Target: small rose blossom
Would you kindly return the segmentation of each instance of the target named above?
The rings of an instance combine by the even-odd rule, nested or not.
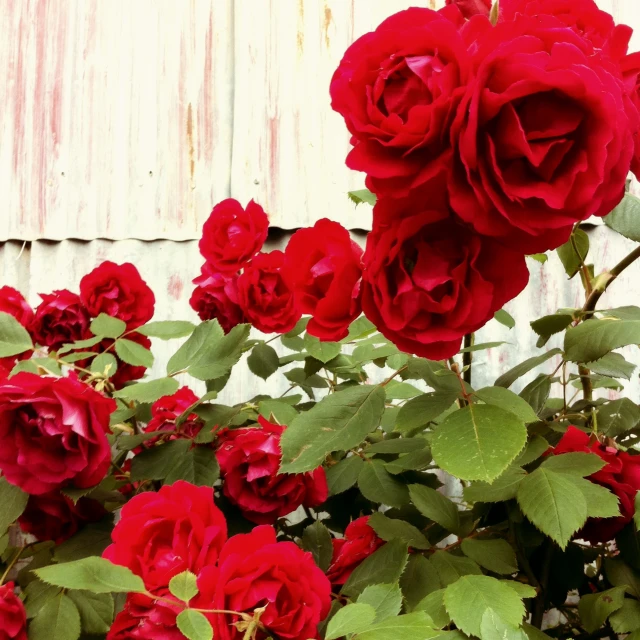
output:
[[[351,238],[348,230],[338,223],[327,219],[320,219],[313,227],[297,230],[290,239],[285,251],[285,261],[295,294],[297,303],[301,311],[312,316],[307,326],[307,332],[325,341],[338,341],[347,336],[349,325],[361,314],[360,285],[362,274],[362,250]]]
[[[202,428],[203,423],[197,414],[191,413],[178,428],[175,423],[178,417],[199,399],[197,395],[187,387],[183,386],[175,393],[169,396],[164,396],[151,405],[151,413],[152,417],[144,429],[146,433],[158,432],[160,438],[163,431],[179,431],[179,433],[172,433],[167,439],[172,440],[182,437],[194,438]],[[145,441],[149,447],[156,439]]]
[[[215,206],[203,227],[203,234],[199,244],[199,248],[202,255],[214,271],[222,273],[235,273],[247,264],[261,249],[267,237],[269,224],[267,216],[262,207],[252,200],[248,204],[245,210],[236,199],[226,199]]]
[[[19,597],[15,594],[13,581],[0,586],[0,640],[28,640],[27,631],[27,619],[25,609],[23,604]]]
[[[317,507],[329,497],[325,472],[322,466],[311,472],[300,474],[279,474],[281,458],[280,439],[285,427],[268,421],[259,415],[259,428],[225,429],[219,434],[217,456],[223,480],[223,494],[234,504],[238,506],[246,518],[258,524],[270,524],[296,510],[300,506]]]
[[[116,403],[73,376],[58,378],[40,376],[24,372],[16,375],[0,385],[0,470],[9,482],[18,486],[29,494],[40,495],[68,486],[87,488],[96,485],[106,476],[111,460],[111,451],[108,438],[110,414],[116,409]]]

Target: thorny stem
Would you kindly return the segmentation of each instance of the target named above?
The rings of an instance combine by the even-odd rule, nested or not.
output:
[[[17,552],[12,559],[4,572],[0,578],[0,586],[2,585],[10,573],[13,568],[29,545],[26,544],[19,548]]]
[[[463,354],[463,379],[467,384],[471,385],[472,376],[472,372],[471,368],[472,364],[472,351],[465,351]],[[467,349],[474,345],[474,333],[469,333],[464,336],[464,348]]]
[[[248,621],[253,620],[253,615],[248,613],[229,610],[217,609],[207,609],[191,608],[202,613],[208,613],[226,615],[235,615],[240,616],[243,620]],[[144,595],[155,601],[161,601],[173,605],[180,604],[180,601],[156,595],[148,591],[144,591],[143,594]]]
[[[380,386],[384,387],[388,384],[397,376],[407,369],[408,365],[404,365],[397,370],[383,382],[382,382]]]

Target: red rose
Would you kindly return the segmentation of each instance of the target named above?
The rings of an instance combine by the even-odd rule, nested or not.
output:
[[[237,275],[214,272],[209,264],[205,263],[202,268],[201,275],[194,279],[193,283],[197,285],[190,299],[190,305],[203,321],[217,319],[226,334],[234,327],[244,321],[244,316],[242,310],[238,304],[237,281]]]
[[[284,333],[291,331],[302,315],[295,302],[294,295],[289,277],[284,272],[284,255],[282,251],[273,251],[269,253],[261,253],[257,255],[238,278],[238,301],[248,321],[259,330],[265,333],[277,332]]]
[[[480,236],[458,225],[449,215],[446,203],[437,202],[436,189],[424,197],[406,201],[380,200],[374,210],[373,231],[369,234],[364,258],[365,268],[363,280],[363,309],[366,316],[390,340],[401,350],[434,360],[450,357],[457,353],[463,336],[480,328],[508,301],[520,293],[527,284],[528,272],[523,255],[500,245],[492,239]]]
[[[35,342],[54,351],[68,343],[88,338],[92,335],[89,330],[90,318],[89,314],[78,295],[64,289],[55,291],[50,294],[39,294],[43,301],[36,309],[34,319],[29,329]]]
[[[134,497],[122,508],[121,516],[112,533],[113,544],[106,549],[103,556],[116,564],[125,566],[143,578],[148,588],[166,586],[172,577],[186,570],[197,573],[205,566],[215,564],[221,548],[227,538],[227,525],[223,514],[214,504],[213,488],[209,487],[197,487],[187,482],[179,481],[171,485],[165,485],[157,492],[142,493]]]
[[[267,237],[269,224],[267,216],[261,206],[251,200],[245,210],[236,199],[226,199],[215,206],[203,227],[203,234],[199,244],[200,253],[210,265],[214,271],[228,273],[235,273],[249,262],[261,249]]]
[[[640,112],[640,52],[635,52],[624,57],[621,62],[620,65],[627,92],[637,110]],[[631,164],[631,169],[637,178],[640,178],[640,131],[634,131],[634,154]]]
[[[28,640],[27,631],[27,621],[26,614],[23,603],[20,599],[14,592],[14,582],[9,582],[0,586],[0,640]]]
[[[455,5],[460,11],[465,18],[469,18],[475,15],[480,15],[489,16],[492,2],[491,0],[446,0],[445,5]]]
[[[140,379],[145,375],[147,368],[143,366],[132,365],[123,361],[117,356],[114,346],[115,340],[107,338],[89,349],[100,354],[107,352],[113,355],[116,359],[117,370],[109,379],[116,389],[121,389],[128,382]],[[147,349],[151,349],[152,343],[148,337],[136,332],[126,334],[126,339],[134,342]],[[83,367],[87,367],[87,361],[78,362],[79,366]]]
[[[625,452],[602,444],[574,426],[570,426],[554,449],[550,454],[557,455],[573,452],[595,453],[607,463],[602,469],[588,477],[587,479],[610,490],[618,497],[621,515],[617,517],[603,519],[599,518],[589,518],[583,528],[575,534],[576,538],[583,539],[595,544],[610,541],[629,522],[633,519],[635,511],[634,501],[637,492],[640,488],[640,456],[633,456]]]
[[[107,515],[107,512],[99,502],[82,496],[75,505],[71,499],[56,491],[44,495],[30,496],[25,510],[18,521],[23,532],[33,535],[40,541],[51,540],[59,544],[71,537],[87,523],[97,522]]]
[[[259,420],[260,428],[250,428],[223,430],[219,435],[217,456],[223,480],[223,490],[226,497],[240,508],[246,518],[258,524],[274,523],[277,518],[285,516],[294,511],[300,506],[314,507],[323,503],[329,497],[325,473],[322,466],[311,472],[300,474],[278,474],[281,459],[280,438],[286,427],[271,423],[260,415]]]
[[[363,516],[351,522],[346,528],[343,539],[333,539],[333,555],[331,563],[327,571],[327,576],[333,585],[343,585],[357,566],[385,543],[378,537],[373,529],[368,523],[369,517]]]
[[[307,326],[308,333],[326,341],[337,341],[347,336],[349,325],[361,314],[360,283],[362,275],[362,249],[352,240],[348,231],[338,223],[327,219],[321,219],[312,227],[298,230],[291,238],[285,250],[286,266],[293,285],[297,303],[301,312],[313,315]]]
[[[452,207],[463,220],[473,225],[480,234],[497,237],[510,247],[526,253],[553,249],[567,240],[574,224],[593,215],[604,216],[621,200],[634,148],[633,135],[638,125],[638,113],[625,93],[618,67],[604,55],[594,55],[592,45],[556,18],[548,16],[532,18],[519,16],[516,20],[499,24],[482,35],[474,58],[475,72],[451,129],[455,163],[450,188]]]
[[[111,460],[111,451],[106,435],[109,431],[110,414],[116,409],[116,403],[74,377],[60,378],[44,377],[22,372],[0,385],[0,469],[7,480],[31,494],[40,495],[71,485],[80,488],[87,488],[96,485],[106,476]]]
[[[199,399],[187,386],[181,388],[171,396],[164,396],[155,402],[151,408],[152,417],[144,429],[146,433],[169,431],[176,431],[176,419]],[[197,414],[191,413],[179,428],[180,433],[172,433],[168,438],[172,440],[181,437],[194,438],[204,425]],[[146,441],[147,445],[152,444],[156,439]]]
[[[132,263],[126,263],[119,265],[109,261],[105,261],[88,274],[83,277],[80,282],[80,297],[93,318],[102,313],[121,319],[127,324],[128,329],[139,327],[149,321],[154,314],[155,298],[153,292],[141,277],[137,268]]]
[[[254,528],[250,534],[241,534],[230,538],[220,554],[219,571],[213,608],[243,612],[253,612],[257,607],[267,606],[260,618],[265,635],[283,640],[297,640],[318,638],[317,626],[328,614],[331,602],[329,581],[315,563],[310,553],[304,552],[292,542],[277,542],[275,530],[265,525]],[[218,640],[243,640],[244,633],[232,625],[238,621],[238,616],[218,615],[213,617],[214,637]]]
[[[31,307],[19,291],[9,286],[4,286],[0,288],[0,311],[8,314],[12,316],[24,327],[28,329],[33,321],[34,313]],[[0,380],[6,379],[13,368],[17,360],[25,359],[31,356],[33,351],[29,350],[20,355],[0,358]]]
[[[444,156],[448,157],[450,146],[447,133],[457,105],[465,91],[470,68],[470,58],[463,35],[446,15],[426,8],[412,8],[395,14],[381,23],[375,31],[364,35],[349,47],[333,77],[331,85],[332,108],[342,115],[351,134],[354,147],[347,157],[347,167],[366,172],[368,188],[380,195],[406,195],[409,189],[424,183],[429,178]]]

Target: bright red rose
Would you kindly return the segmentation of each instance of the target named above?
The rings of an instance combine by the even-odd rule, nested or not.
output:
[[[264,637],[273,637],[282,640],[297,640],[318,638],[317,626],[328,614],[331,602],[329,581],[315,563],[310,553],[304,552],[292,542],[277,542],[275,530],[265,525],[254,528],[251,533],[231,537],[220,554],[219,571],[213,608],[243,612],[252,612],[258,607],[267,606],[259,621],[264,627]],[[232,625],[238,621],[238,616],[218,615],[213,617],[214,637],[218,640],[242,640],[245,634]]]
[[[363,516],[351,522],[346,528],[343,539],[333,539],[333,555],[331,563],[327,571],[327,576],[333,585],[341,585],[345,583],[351,574],[360,563],[385,543],[379,538],[373,529],[368,523],[369,517]]]
[[[117,390],[122,388],[128,382],[140,379],[145,375],[147,368],[143,366],[132,365],[121,360],[118,356],[115,350],[114,345],[115,340],[107,338],[88,350],[101,354],[107,352],[113,355],[116,359],[117,368],[115,374],[113,374],[109,380]],[[126,334],[126,339],[136,343],[145,348],[150,349],[152,345],[151,339],[144,335],[136,332]],[[82,361],[77,364],[83,367],[87,367],[87,361]]]
[[[55,291],[50,294],[39,294],[43,301],[36,309],[34,319],[29,329],[35,342],[54,351],[68,343],[88,338],[92,336],[89,330],[90,317],[79,296],[68,290],[64,289]]]
[[[327,219],[321,219],[312,227],[298,230],[291,238],[285,250],[285,262],[294,290],[297,303],[302,313],[313,315],[307,326],[307,333],[326,341],[339,341],[348,334],[348,326],[361,314],[360,285],[362,274],[362,249],[352,240],[348,231],[338,223]]]
[[[294,511],[300,506],[315,507],[323,503],[328,498],[328,491],[325,472],[322,467],[304,474],[278,474],[281,460],[280,438],[286,427],[272,423],[259,416],[260,428],[227,429],[219,433],[217,457],[223,480],[223,490],[228,499],[239,507],[245,517],[258,524],[274,523],[277,518],[285,516]]]
[[[262,207],[252,200],[248,204],[245,210],[236,199],[226,199],[215,206],[203,227],[203,234],[199,244],[200,253],[210,265],[214,271],[225,273],[235,273],[247,264],[261,249],[267,237],[269,224],[267,216]]]
[[[116,403],[72,376],[64,378],[43,377],[23,371],[0,385],[0,469],[7,480],[33,495],[41,495],[70,485],[80,488],[87,488],[96,485],[106,476],[111,460],[111,452],[107,437],[110,415],[116,409]]]
[[[491,0],[446,0],[445,5],[455,5],[466,19],[470,18],[473,16],[478,15],[489,16],[492,2]]]
[[[24,327],[28,329],[33,321],[34,313],[31,307],[19,291],[9,286],[4,286],[0,288],[0,311],[8,314],[12,316]],[[0,380],[6,379],[18,360],[26,359],[31,356],[33,351],[29,350],[21,354],[14,356],[4,357],[0,358]]]
[[[571,425],[551,453],[553,455],[560,455],[571,452],[595,453],[606,462],[605,466],[599,471],[591,475],[587,479],[608,489],[618,497],[621,515],[613,518],[589,518],[584,527],[573,537],[586,540],[595,544],[609,541],[614,538],[628,522],[632,521],[635,511],[634,501],[636,494],[640,488],[640,456],[634,456],[610,446],[605,446],[576,427]]]
[[[449,155],[450,143],[447,135],[456,107],[464,93],[470,70],[470,56],[463,34],[446,15],[426,8],[410,8],[392,16],[380,24],[376,30],[361,37],[348,48],[331,82],[332,108],[343,116],[354,146],[347,158],[347,167],[367,173],[367,188],[380,195],[404,196],[411,189],[425,182]]]
[[[200,398],[185,386],[172,395],[164,396],[155,402],[151,408],[152,417],[144,429],[146,433],[169,431],[176,431],[176,419]],[[179,433],[172,433],[168,439],[172,440],[181,437],[192,438],[198,434],[204,424],[196,413],[191,413],[178,429]],[[152,444],[157,439],[147,440],[147,445]]]
[[[401,350],[434,360],[452,357],[459,349],[463,336],[480,328],[508,301],[520,293],[527,284],[528,272],[523,255],[458,225],[450,216],[445,203],[438,203],[434,192],[412,200],[380,200],[374,210],[373,231],[369,234],[364,258],[365,268],[363,280],[363,310],[367,318]]]
[[[198,573],[204,566],[216,564],[221,547],[227,539],[227,525],[223,514],[214,504],[213,488],[203,486],[197,487],[187,482],[179,481],[171,485],[165,485],[157,492],[145,492],[134,497],[122,508],[121,516],[112,533],[113,544],[106,549],[103,556],[116,564],[125,566],[143,578],[147,587],[151,589],[167,585],[172,577],[186,570]]]
[[[257,255],[238,278],[238,301],[248,322],[264,333],[278,332],[285,333],[291,330],[301,317],[301,313],[296,304],[290,279],[284,269],[284,255],[282,251],[273,251],[269,253],[261,253]]]
[[[623,58],[620,65],[626,89],[636,109],[640,112],[640,52],[636,52],[628,55]],[[636,130],[634,133],[634,154],[631,164],[631,169],[637,178],[640,178],[640,131]]]
[[[28,640],[27,631],[27,621],[25,609],[23,604],[19,597],[14,593],[14,582],[9,582],[0,586],[0,640]]]
[[[155,298],[153,292],[142,278],[137,268],[132,263],[126,263],[119,265],[109,261],[105,261],[88,274],[83,277],[80,282],[80,297],[93,318],[102,313],[121,319],[127,324],[128,329],[139,327],[149,321],[154,314]]]
[[[638,127],[638,113],[625,92],[618,67],[605,55],[595,55],[591,44],[556,18],[549,16],[519,17],[513,21],[504,22],[484,33],[474,54],[474,76],[460,105],[451,132],[455,164],[450,183],[451,205],[458,215],[483,235],[497,237],[510,248],[529,253],[552,249],[567,241],[574,224],[593,215],[607,215],[621,199],[634,149],[633,135]]]
[[[71,499],[56,491],[47,494],[30,496],[25,510],[18,521],[23,532],[33,535],[40,541],[52,540],[58,545],[74,535],[86,524],[100,521],[108,513],[98,501],[82,496],[75,505]]]
[[[209,264],[205,263],[202,268],[201,275],[194,279],[193,283],[197,285],[189,301],[190,305],[203,321],[217,319],[226,334],[234,327],[244,321],[244,314],[238,303],[237,274],[225,274],[213,271]]]

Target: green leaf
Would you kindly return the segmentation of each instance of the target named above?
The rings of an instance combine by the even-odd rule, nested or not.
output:
[[[606,225],[623,236],[637,242],[640,242],[640,226],[638,221],[640,220],[640,199],[634,195],[627,192],[619,204],[614,208],[612,212],[603,218]]]
[[[351,597],[356,597],[368,586],[376,584],[392,584],[398,581],[403,572],[408,560],[407,545],[399,540],[393,540],[382,546],[358,565],[342,588],[342,593]]]
[[[321,341],[317,338],[307,333],[304,337],[304,343],[307,353],[323,363],[327,363],[341,353],[342,344],[335,342],[327,342]]]
[[[65,343],[58,351],[58,356],[73,350],[84,349],[92,347],[100,343],[103,339],[100,335],[95,337],[83,340],[79,340],[72,343]],[[67,356],[63,359],[68,362],[73,362],[84,357],[76,358],[72,356]],[[77,357],[77,354],[73,355]]]
[[[380,538],[386,541],[395,539],[403,541],[410,547],[416,549],[428,549],[431,545],[423,534],[416,527],[405,521],[397,519],[390,518],[381,513],[377,512],[372,514],[369,518],[368,524],[372,527]]]
[[[67,594],[69,598],[73,601],[80,615],[82,629],[85,633],[92,634],[104,634],[109,631],[114,617],[114,602],[111,594],[95,594],[85,591],[70,590]]]
[[[533,254],[526,256],[542,264],[546,263],[548,261],[548,257],[547,254],[543,253],[535,253],[537,254]]]
[[[434,392],[423,394],[411,399],[402,406],[398,414],[395,429],[402,433],[409,433],[426,425],[444,413],[455,401],[457,397],[457,393],[453,394],[449,393]]]
[[[484,612],[481,621],[481,636],[482,640],[529,640],[526,634],[522,629],[515,625],[505,622],[491,607]]]
[[[495,382],[495,386],[498,386],[508,388],[518,379],[529,372],[553,357],[562,353],[562,350],[556,348],[545,353],[528,359],[520,363],[498,378]]]
[[[514,414],[525,423],[529,423],[537,421],[538,419],[536,414],[528,403],[515,393],[503,387],[495,386],[497,387],[486,387],[475,392],[476,397],[486,404],[499,407]]]
[[[401,507],[408,502],[408,493],[406,485],[395,478],[386,470],[384,462],[376,459],[366,461],[362,469],[358,478],[358,487],[364,497],[376,503],[396,507]]]
[[[445,589],[438,589],[428,595],[416,605],[416,610],[423,611],[434,621],[435,626],[441,628],[451,623],[451,620],[446,610],[444,603],[444,599]]]
[[[136,383],[125,387],[114,393],[114,397],[121,398],[127,400],[133,400],[142,403],[152,403],[164,396],[171,395],[177,391],[179,387],[178,381],[174,378],[167,377],[154,380],[147,382]]]
[[[555,472],[573,474],[583,477],[591,475],[602,469],[606,462],[596,454],[581,452],[569,452],[564,454],[549,456],[542,462],[542,467]]]
[[[187,603],[199,593],[196,575],[190,571],[186,570],[171,578],[168,585],[170,593],[183,602]]]
[[[513,317],[507,312],[503,309],[496,311],[494,319],[508,328],[511,329],[515,327],[515,321]]]
[[[348,197],[356,206],[362,203],[365,203],[374,206],[377,200],[377,196],[367,189],[357,190],[348,192]]]
[[[90,329],[94,336],[99,336],[105,338],[118,338],[126,331],[127,327],[125,322],[117,318],[112,317],[104,313],[102,313],[90,323]]]
[[[167,365],[167,372],[170,376],[180,371],[188,369],[189,365],[199,360],[207,345],[211,341],[219,339],[225,334],[216,319],[202,323],[196,327],[190,336],[170,359]]]
[[[286,425],[293,421],[298,414],[298,411],[293,407],[285,402],[282,402],[278,400],[264,400],[259,402],[258,407],[259,413],[268,420],[273,416],[279,424]]]
[[[598,374],[630,380],[637,366],[629,362],[620,354],[612,352],[593,362],[586,363],[585,367]]]
[[[606,576],[609,582],[614,586],[624,587],[627,593],[636,598],[640,598],[640,574],[626,564],[618,557],[609,557],[604,559],[604,567]]]
[[[193,333],[195,326],[192,322],[184,321],[157,321],[148,323],[136,329],[136,332],[149,337],[165,340],[175,339],[189,336]]]
[[[620,510],[617,496],[603,486],[598,485],[586,479],[583,479],[575,476],[567,475],[580,491],[584,497],[587,503],[587,517],[602,518],[616,517],[620,515]]]
[[[421,470],[429,466],[432,461],[430,449],[419,449],[411,453],[399,456],[397,459],[390,462],[385,463],[385,468],[390,473],[396,475],[408,470]]]
[[[434,566],[424,556],[416,554],[411,554],[405,570],[400,579],[400,584],[405,600],[406,610],[410,612],[429,594],[441,588],[439,576]]]
[[[89,557],[77,561],[43,567],[33,571],[43,582],[68,589],[77,589],[89,591],[93,593],[122,592],[145,592],[144,581],[125,567],[115,565],[105,559],[98,557]]]
[[[148,368],[152,368],[154,361],[154,357],[150,350],[135,342],[124,338],[118,338],[115,343],[115,350],[119,358],[123,361],[134,366],[142,366]]]
[[[583,595],[578,604],[578,609],[583,626],[589,633],[593,633],[602,627],[609,615],[621,608],[623,604],[625,591],[623,587],[616,587],[597,593]]]
[[[397,583],[392,584],[372,585],[367,587],[359,596],[357,602],[371,605],[375,611],[375,623],[381,622],[386,619],[395,616],[399,615],[402,605],[402,593]]]
[[[330,495],[336,495],[345,491],[353,486],[356,482],[364,464],[363,458],[354,455],[350,457],[345,458],[335,465],[326,469],[326,477]]]
[[[90,372],[102,375],[108,378],[113,377],[117,370],[117,362],[115,356],[110,353],[105,352],[94,357],[90,367]]]
[[[540,467],[521,481],[518,488],[517,497],[518,502],[523,512],[530,521],[539,529],[554,540],[564,549],[575,532],[583,526],[587,518],[587,501],[581,493],[576,491],[576,487],[570,476]]]
[[[192,609],[186,609],[179,613],[176,619],[178,628],[188,640],[213,640],[213,630],[210,623],[203,613]]]
[[[572,234],[571,238],[564,244],[557,249],[557,253],[562,263],[569,278],[572,278],[580,269],[581,264],[584,263],[589,250],[589,238],[585,232],[577,227]]]
[[[518,456],[514,462],[514,466],[525,466],[538,459],[549,449],[550,445],[542,436],[534,435],[527,444],[525,450]]]
[[[524,618],[525,610],[523,603],[514,590],[495,579],[487,576],[475,575],[466,575],[447,587],[444,597],[445,605],[448,613],[458,628],[470,635],[482,636],[481,626],[483,618],[487,610],[492,609],[498,617],[508,624],[518,627]],[[490,636],[483,636],[489,640]]]
[[[325,638],[328,640],[334,640],[338,638],[342,638],[347,635],[360,632],[370,626],[374,622],[376,615],[374,607],[369,604],[363,603],[356,603],[354,604],[349,604],[338,611],[329,622]]]
[[[482,575],[482,571],[475,561],[465,557],[455,555],[446,551],[440,550],[434,553],[429,560],[438,573],[440,579],[441,585],[445,587],[455,582],[465,575]]]
[[[464,554],[475,561],[482,567],[490,571],[503,575],[510,575],[518,572],[518,566],[516,556],[514,551],[510,544],[505,540],[501,539],[487,540],[482,540],[475,538],[471,538],[463,540],[461,547]]]
[[[226,335],[217,333],[210,337],[191,363],[188,369],[189,374],[200,380],[213,380],[227,375],[240,358],[251,328],[249,324],[240,324],[231,329]]]
[[[33,349],[33,344],[30,336],[26,329],[11,315],[4,312],[0,312],[0,358],[9,357],[17,355]]]
[[[521,626],[527,635],[528,640],[550,640],[551,637],[544,633],[540,630],[527,623],[525,623]]]
[[[214,452],[211,447],[205,445],[193,447],[184,452],[181,458],[173,461],[174,463],[168,470],[168,472],[164,479],[166,484],[172,484],[179,480],[183,480],[197,486],[203,486],[212,487],[219,477],[220,473],[218,462]],[[192,444],[187,439],[186,444]]]
[[[514,590],[520,598],[524,599],[536,597],[537,593],[535,588],[527,584],[514,580],[504,580],[504,579],[500,581]]]
[[[247,363],[251,372],[265,380],[278,370],[280,365],[279,361],[279,357],[274,348],[263,342],[259,342],[252,350],[247,360]]]
[[[406,382],[400,382],[396,380],[391,380],[385,387],[386,395],[388,400],[407,400],[423,394],[423,392],[419,390],[414,386]]]
[[[325,397],[310,410],[298,415],[284,432],[281,439],[282,455],[282,463],[280,471],[284,473],[300,473],[312,470],[318,467],[328,453],[340,450],[348,450],[360,444],[368,434],[378,427],[384,410],[385,396],[384,387],[369,385],[364,385],[348,388]]]
[[[464,489],[464,494],[465,500],[472,502],[497,502],[506,501],[515,498],[520,484],[527,474],[520,468],[510,467],[504,473],[491,484],[484,482],[476,482]]]
[[[415,506],[423,515],[439,524],[448,531],[456,533],[460,528],[460,523],[459,512],[457,506],[445,496],[432,488],[422,485],[414,484],[409,486],[409,491],[411,500]]]
[[[70,538],[55,547],[54,552],[54,558],[57,562],[64,563],[82,559],[91,556],[100,556],[102,553],[111,542],[111,532],[113,525],[110,517],[102,522],[87,526]]]
[[[474,352],[483,350],[487,350],[493,348],[506,344],[511,344],[504,341],[496,341],[494,342],[480,343],[467,347],[460,349],[458,353]]]
[[[427,440],[422,437],[415,437],[413,438],[394,438],[383,440],[372,445],[366,450],[366,454],[397,454],[413,452],[417,450],[424,449],[427,445]]]
[[[2,507],[0,510],[0,535],[4,534],[12,523],[16,521],[23,513],[28,501],[29,496],[18,487],[9,483],[4,477],[0,477],[0,504]]]
[[[526,385],[519,395],[526,402],[530,405],[535,413],[538,414],[542,411],[549,397],[551,389],[551,377],[545,374],[539,374],[533,381]]]
[[[640,343],[640,320],[590,319],[574,327],[569,328],[566,333],[564,343],[565,357],[568,361],[577,362],[588,362],[597,360],[613,350],[624,346]]]
[[[302,548],[311,553],[317,566],[325,573],[332,561],[333,551],[332,537],[327,527],[319,521],[315,521],[314,523],[305,528],[301,541]]]
[[[80,615],[74,603],[68,596],[61,594],[45,604],[29,625],[29,640],[77,640],[80,636],[81,630]]]
[[[600,407],[597,414],[598,427],[602,432],[612,438],[622,435],[635,428],[640,422],[640,408],[628,398],[621,398],[612,401]]]
[[[25,608],[28,620],[35,617],[45,604],[57,596],[61,591],[61,588],[48,585],[36,579],[27,584],[24,593],[26,598],[25,603]]]
[[[434,459],[442,469],[462,480],[482,480],[490,482],[497,478],[522,449],[527,440],[527,431],[523,422],[512,413],[494,406],[472,404],[449,415],[435,431],[432,440],[432,452]]]
[[[559,313],[544,316],[530,323],[535,333],[542,337],[547,337],[565,330],[573,320],[573,316],[571,314]]]
[[[609,620],[612,629],[617,633],[626,633],[640,630],[640,601],[629,599],[624,599],[620,608],[614,613],[610,615]]]
[[[358,634],[355,640],[426,640],[439,637],[440,633],[433,627],[433,622],[425,612],[421,611],[417,611],[409,614],[387,619],[370,627],[366,630]]]

